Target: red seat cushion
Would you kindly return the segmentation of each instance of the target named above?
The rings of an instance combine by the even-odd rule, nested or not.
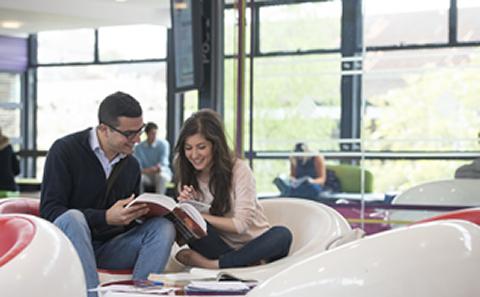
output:
[[[32,240],[34,236],[36,228],[33,222],[27,218],[15,216],[0,216],[0,268],[24,250]]]
[[[133,269],[109,269],[97,268],[97,272],[100,273],[110,274],[123,275],[129,275],[133,274]]]
[[[40,216],[39,212],[40,204],[40,199],[26,199],[14,198],[8,200],[0,201],[0,214],[10,214],[17,213],[28,214],[36,216]],[[120,275],[129,275],[133,273],[133,269],[118,270],[108,269],[96,269],[100,273]],[[2,245],[4,240],[0,237],[1,242],[0,245]],[[2,234],[3,236],[3,229],[0,229]]]
[[[39,216],[40,200],[34,199],[10,199],[5,201],[0,201],[0,214],[15,213],[30,214],[35,216]]]
[[[475,224],[480,225],[480,209],[476,208],[477,209],[464,209],[456,211],[450,212],[436,216],[417,222],[418,223],[423,223],[433,221],[451,219],[459,219],[469,221]]]

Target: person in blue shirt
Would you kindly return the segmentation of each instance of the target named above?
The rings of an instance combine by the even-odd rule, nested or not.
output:
[[[134,155],[137,159],[139,161],[142,173],[141,182],[141,193],[148,187],[154,187],[156,193],[164,194],[166,190],[166,183],[172,180],[172,173],[169,166],[170,144],[165,140],[157,139],[158,126],[152,122],[148,122],[145,127],[145,131],[147,139],[138,144],[135,148]]]

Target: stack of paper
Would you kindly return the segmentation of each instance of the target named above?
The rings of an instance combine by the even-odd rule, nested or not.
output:
[[[141,287],[133,285],[111,285],[103,287],[99,287],[95,289],[88,290],[92,292],[106,293],[110,292],[119,293],[128,293],[149,294],[164,294],[172,292],[176,289],[172,288],[168,288],[161,286],[147,286]]]
[[[235,293],[244,294],[250,290],[250,287],[243,283],[239,281],[193,281],[184,288],[188,292],[212,292]]]
[[[181,272],[177,273],[161,273],[163,274],[149,273],[148,280],[156,282],[160,282],[168,286],[182,286],[182,287],[195,280],[213,280],[216,278],[209,278],[204,275],[200,274],[195,274],[187,272]]]

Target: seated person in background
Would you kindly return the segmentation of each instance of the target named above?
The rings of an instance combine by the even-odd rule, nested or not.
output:
[[[280,191],[282,196],[289,197],[295,197],[310,198],[314,199],[319,198],[320,194],[323,190],[327,177],[325,162],[323,156],[317,155],[313,156],[296,156],[290,157],[290,178],[286,179],[278,177],[273,181]],[[309,152],[308,146],[304,143],[296,143],[294,150],[296,152]]]
[[[471,164],[467,164],[460,167],[455,171],[455,178],[480,179],[480,158],[474,160]]]
[[[179,190],[179,201],[194,199],[210,205],[209,213],[202,214],[207,223],[207,236],[189,243],[190,249],[180,250],[176,256],[177,260],[186,265],[213,269],[249,266],[274,261],[288,255],[292,239],[292,234],[286,227],[280,226],[270,227],[262,207],[257,200],[254,175],[248,165],[234,155],[228,147],[223,125],[219,115],[212,110],[204,109],[195,113],[185,121],[175,148],[176,155],[175,159],[176,185]]]
[[[170,145],[166,140],[156,139],[158,127],[155,123],[150,122],[145,125],[145,132],[147,139],[136,146],[134,151],[134,155],[137,159],[139,161],[142,172],[141,183],[141,187],[140,191],[143,193],[146,187],[154,187],[156,193],[164,194],[166,190],[166,183],[171,181],[172,173],[169,167]]]
[[[45,166],[41,193],[40,208],[41,217],[52,222],[65,233],[72,243],[78,254],[84,270],[88,289],[96,288],[99,283],[96,268],[113,269],[133,269],[133,279],[138,280],[146,279],[150,273],[162,273],[167,262],[175,236],[175,229],[172,223],[164,217],[153,217],[139,224],[136,220],[149,212],[145,204],[124,208],[139,193],[140,169],[137,160],[132,156],[134,145],[140,141],[140,135],[144,126],[141,107],[137,100],[125,93],[117,92],[108,96],[101,102],[98,112],[99,124],[95,127],[68,135],[55,141],[48,153]],[[96,292],[88,292],[89,297],[97,296]]]
[[[15,153],[12,148],[11,144],[9,142],[9,138],[3,134],[0,127],[0,190],[9,191],[17,191],[18,188],[15,182],[15,176],[20,173],[19,162]]]

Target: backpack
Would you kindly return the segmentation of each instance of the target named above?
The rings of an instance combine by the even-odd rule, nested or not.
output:
[[[331,170],[332,169],[327,169],[326,172],[326,181],[324,187],[325,190],[333,192],[341,192],[341,186],[340,181],[336,175],[335,171]]]

